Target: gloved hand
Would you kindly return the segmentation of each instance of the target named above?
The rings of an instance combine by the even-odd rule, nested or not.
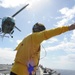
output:
[[[69,30],[71,30],[75,29],[75,23],[74,23],[69,26]]]
[[[29,75],[32,75],[32,73],[34,70],[34,62],[31,58],[27,63]]]
[[[28,68],[29,75],[32,75],[32,71],[34,71],[34,67],[30,64],[29,63]]]

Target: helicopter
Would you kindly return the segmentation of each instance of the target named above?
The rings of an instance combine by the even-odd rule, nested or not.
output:
[[[8,34],[12,37],[10,38],[13,38],[12,34],[14,33],[14,29],[15,27],[18,31],[22,32],[21,31],[15,24],[15,20],[14,17],[19,13],[30,4],[26,4],[26,5],[21,8],[21,9],[11,16],[0,18],[2,21],[0,31],[0,36],[4,37],[8,37],[10,36],[6,36],[4,35]]]

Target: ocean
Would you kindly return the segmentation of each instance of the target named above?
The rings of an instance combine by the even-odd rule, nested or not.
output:
[[[60,70],[55,70],[59,73],[61,74],[59,75],[75,75],[75,70],[64,70],[58,69]]]

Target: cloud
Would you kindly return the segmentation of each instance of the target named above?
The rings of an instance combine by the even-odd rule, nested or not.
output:
[[[49,57],[49,56],[44,58],[43,60],[40,60],[40,62],[42,65],[43,63],[45,67],[46,66],[56,69],[54,68],[59,69],[66,69],[75,70],[75,64],[74,66],[75,62],[75,54],[69,54],[61,56],[57,57],[59,56],[55,56]],[[43,61],[44,61],[46,62],[41,62]],[[51,64],[48,64],[49,63]]]
[[[63,51],[64,47],[64,43],[60,43],[60,44],[54,46],[50,46],[45,49],[48,51],[52,51],[61,50],[62,49]]]
[[[16,52],[17,51],[14,51],[10,48],[0,48],[0,64],[12,64],[14,61],[15,56]]]
[[[75,61],[75,54],[67,54],[69,55],[61,56],[60,55],[59,62],[60,64],[65,65],[73,65]]]
[[[18,41],[16,41],[18,45],[22,40],[17,40]]]
[[[26,4],[26,1],[28,0],[18,0],[20,1],[16,0],[2,0],[0,4],[0,6],[7,8],[9,8],[19,6],[22,4]]]
[[[55,50],[59,51],[57,50],[62,50],[68,53],[69,52],[75,52],[75,42],[73,41],[75,37],[74,38],[72,34],[72,40],[71,38],[69,42],[68,40],[69,39],[65,37],[62,41],[58,42],[59,43],[53,46],[50,46],[45,49],[48,51],[57,51]],[[75,35],[75,34],[74,33],[74,35]]]
[[[58,41],[58,39],[53,37],[54,38],[49,39],[48,42],[49,43],[59,42]]]
[[[9,8],[16,7],[22,5],[28,4],[30,5],[26,8],[29,10],[30,10],[34,11],[39,10],[47,5],[49,5],[47,4],[51,1],[49,0],[1,0],[0,5],[1,6],[5,8]]]
[[[73,30],[73,34],[71,34],[71,38],[73,41],[74,43],[75,41],[75,30]]]
[[[16,54],[16,51],[15,51],[11,48],[0,48],[0,64],[11,64],[15,61],[14,60]],[[17,40],[16,43],[17,41],[17,45],[23,40]]]
[[[58,21],[56,26],[60,26],[64,25],[68,23],[68,21],[72,20],[75,16],[75,6],[73,7],[72,8],[72,9],[67,8],[69,7],[65,7],[59,10],[59,12],[60,12],[62,16],[58,18],[62,20]]]
[[[33,11],[39,10],[43,8],[45,8],[46,4],[47,6],[50,1],[51,0],[29,0],[28,4],[29,3],[30,4],[29,9]]]
[[[47,44],[49,44],[60,41],[56,38],[54,37],[53,37],[50,39],[46,40],[41,43],[42,45]]]
[[[58,64],[56,65],[55,65],[56,69],[57,67],[60,69],[67,69],[74,70],[75,68],[75,64],[74,66],[75,62],[75,54],[68,54],[66,55],[57,57],[53,57],[51,58],[55,58],[53,62],[54,63],[50,66],[55,67],[53,66],[51,66],[55,64]],[[59,66],[60,66],[61,67],[59,67]]]

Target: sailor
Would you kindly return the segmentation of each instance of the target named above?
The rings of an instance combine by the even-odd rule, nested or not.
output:
[[[43,41],[55,36],[60,35],[62,33],[75,29],[75,23],[70,25],[71,26],[64,26],[51,29],[47,30],[46,29],[44,25],[40,23],[37,23],[33,26],[32,31],[33,33],[25,37],[22,41],[16,48],[15,50],[17,50],[17,53],[15,57],[14,63],[11,69],[10,75],[33,75],[36,71],[36,69],[39,63],[40,57],[40,53],[41,49],[40,51],[40,45]]]

